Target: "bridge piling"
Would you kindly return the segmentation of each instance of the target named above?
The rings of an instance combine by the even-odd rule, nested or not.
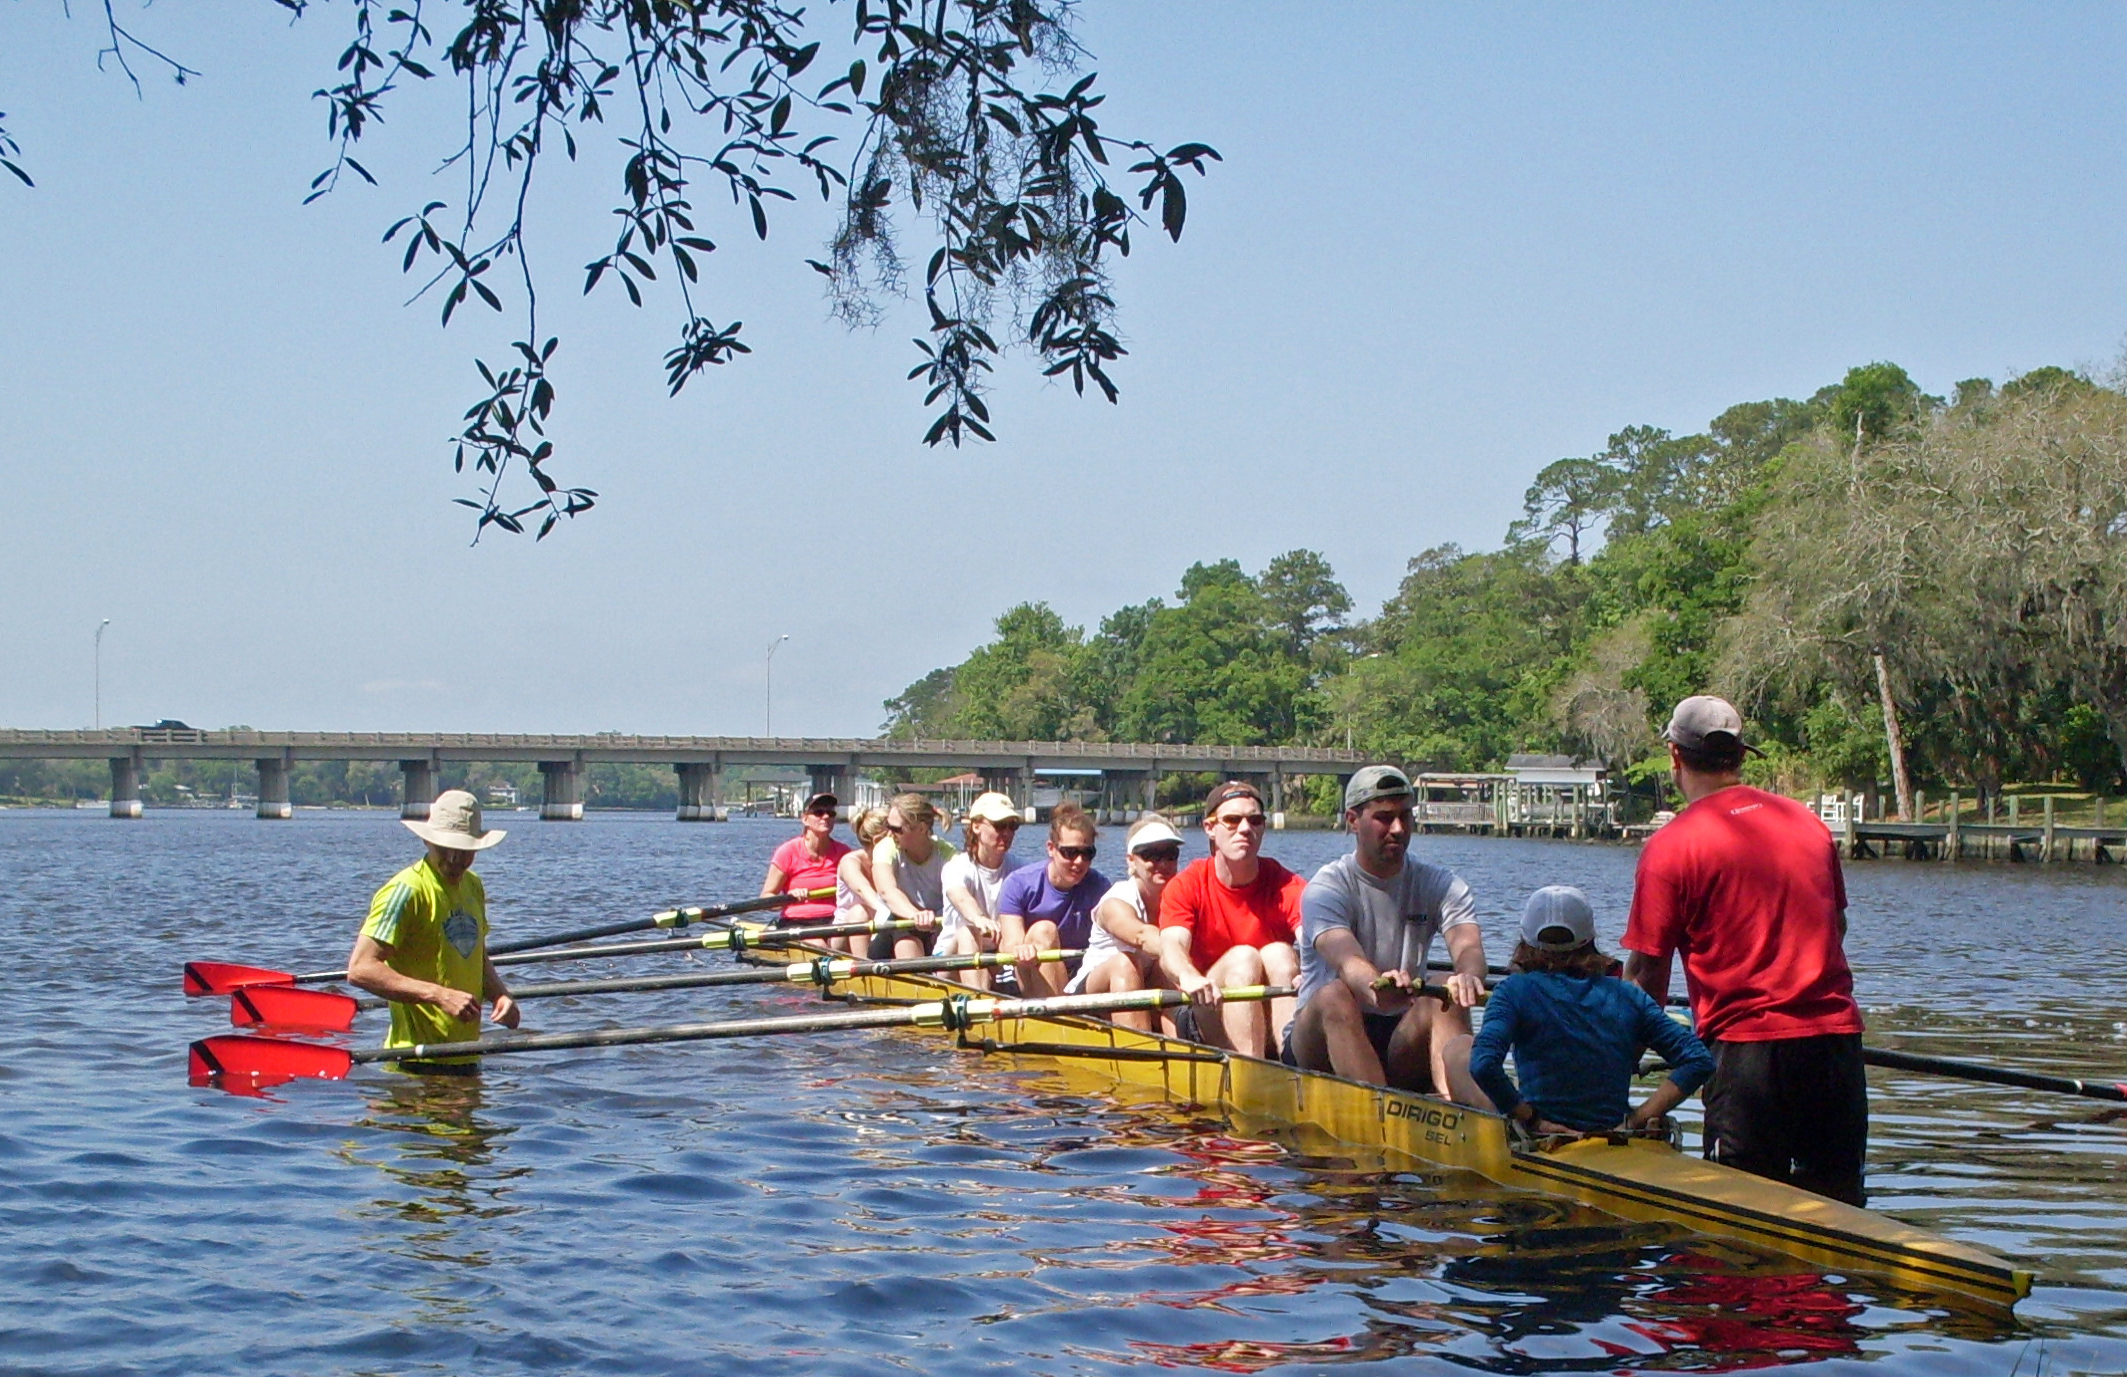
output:
[[[583,816],[581,763],[572,760],[545,760],[538,762],[543,784],[542,821],[581,821]]]
[[[137,750],[128,756],[111,758],[109,762],[112,782],[109,815],[114,818],[139,819],[143,814],[140,785],[141,767],[140,754]]]
[[[255,816],[262,820],[288,820],[293,816],[290,792],[290,774],[293,762],[289,752],[284,751],[280,756],[260,758],[256,763],[259,774],[259,793]]]
[[[721,811],[721,773],[716,764],[710,762],[679,763],[673,767],[678,777],[678,793],[677,820],[683,822],[707,822],[724,820]]]
[[[402,795],[401,816],[403,820],[424,822],[429,820],[435,795],[436,764],[432,758],[399,761],[402,774]]]

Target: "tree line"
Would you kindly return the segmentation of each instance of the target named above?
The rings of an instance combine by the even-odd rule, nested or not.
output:
[[[1857,367],[1805,400],[1779,398],[1730,406],[1694,435],[1639,424],[1619,430],[1599,452],[1545,464],[1498,548],[1472,551],[1447,543],[1412,556],[1398,591],[1371,618],[1352,618],[1353,602],[1319,552],[1297,548],[1252,573],[1232,559],[1190,565],[1173,594],[1115,610],[1089,632],[1038,601],[1005,610],[990,641],[886,701],[885,733],[899,737],[1347,745],[1427,771],[1495,771],[1515,751],[1561,752],[1599,761],[1638,784],[1667,776],[1657,731],[1677,698],[1720,691],[1743,706],[1767,755],[1751,769],[1786,790],[1963,788],[1986,796],[2013,782],[2059,782],[2102,793],[2127,784],[2127,400],[2118,383],[2051,366],[1996,384],[1970,378],[1949,399],[1928,395],[1895,363]]]

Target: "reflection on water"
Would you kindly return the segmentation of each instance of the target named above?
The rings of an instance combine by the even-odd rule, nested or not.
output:
[[[1137,1368],[1296,1372],[1367,1365],[1506,1373],[1809,1369],[2042,1374],[2127,1371],[2127,1122],[2102,1106],[1906,1075],[1873,1075],[1872,1194],[1885,1209],[2038,1265],[2042,1288],[2009,1319],[1592,1210],[1299,1137],[1241,1137],[1220,1116],[949,1048],[933,1035],[860,1035],[509,1058],[476,1080],[361,1073],[347,1083],[294,1083],[252,1102],[183,1087],[184,1042],[226,1027],[226,1011],[176,997],[177,965],[204,956],[306,970],[341,955],[373,885],[403,862],[407,839],[393,818],[302,815],[283,825],[197,813],[128,823],[0,813],[0,961],[26,972],[0,1043],[0,1370],[45,1373],[835,1374],[1088,1373]],[[2107,1080],[2127,1079],[2120,978],[2088,960],[2114,943],[2126,875],[1890,865],[1854,869],[1855,956],[1874,1037],[1889,1045]],[[514,936],[750,892],[785,823],[683,829],[662,818],[521,828],[484,863],[498,928]],[[1472,882],[1495,951],[1529,887],[1558,879],[1582,884],[1614,941],[1633,857],[1613,847],[1425,841]],[[686,991],[531,1011],[548,1028],[807,1010],[802,990]],[[1273,850],[1302,869],[1342,849],[1335,837],[1281,835]]]

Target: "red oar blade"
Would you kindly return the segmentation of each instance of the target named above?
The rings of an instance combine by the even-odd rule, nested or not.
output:
[[[344,1079],[354,1062],[348,1050],[303,1042],[232,1034],[214,1036],[194,1042],[189,1049],[188,1076],[193,1085],[215,1085],[238,1094],[251,1093],[298,1078]]]
[[[281,1029],[314,1032],[344,1032],[351,1029],[358,1005],[352,997],[336,993],[303,989],[290,985],[258,984],[239,987],[231,992],[230,1020],[233,1026],[246,1027],[265,1025]]]
[[[197,997],[225,994],[242,987],[261,984],[292,984],[295,978],[291,973],[245,965],[211,961],[187,962],[183,969],[183,986],[186,997]]]

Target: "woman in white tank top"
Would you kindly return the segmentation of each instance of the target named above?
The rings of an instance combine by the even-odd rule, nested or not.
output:
[[[1115,993],[1158,986],[1159,931],[1157,922],[1161,897],[1178,870],[1182,842],[1180,833],[1164,818],[1150,813],[1133,824],[1126,835],[1128,878],[1112,887],[1095,911],[1092,937],[1070,992]],[[1111,1014],[1116,1024],[1152,1032],[1154,1015],[1147,1010]]]

